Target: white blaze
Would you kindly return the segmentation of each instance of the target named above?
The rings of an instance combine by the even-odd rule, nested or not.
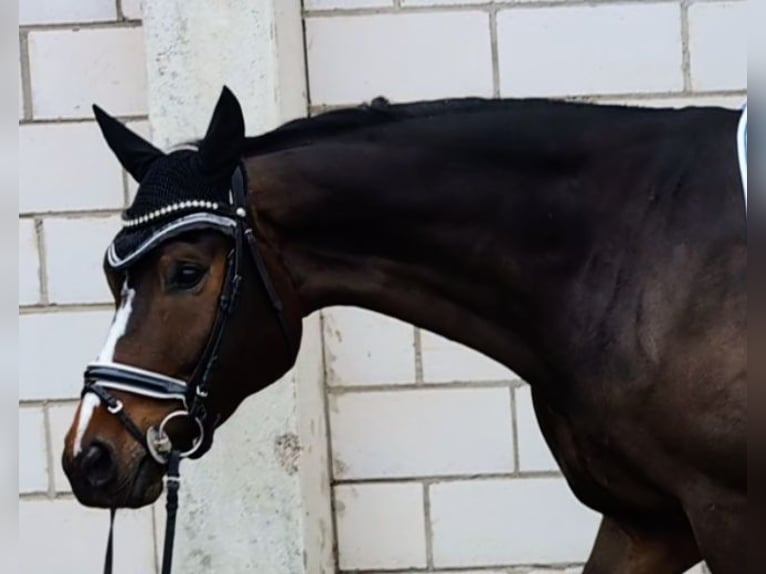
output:
[[[127,327],[132,310],[132,304],[135,294],[135,290],[127,288],[127,280],[122,289],[121,304],[116,313],[104,346],[96,361],[100,363],[111,363],[118,342],[124,334]],[[81,402],[77,429],[73,445],[73,456],[77,456],[81,452],[83,436],[97,407],[100,403],[100,399],[93,393],[86,393]]]

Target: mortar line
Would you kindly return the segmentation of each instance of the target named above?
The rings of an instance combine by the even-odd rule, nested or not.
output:
[[[117,21],[122,21],[126,20],[123,9],[122,4],[122,0],[115,0],[115,5]]]
[[[691,93],[692,89],[691,64],[691,54],[689,42],[690,38],[689,29],[689,10],[690,0],[681,0],[680,6],[681,16],[682,58],[682,72],[683,76],[684,92]]]
[[[129,181],[127,171],[121,168],[121,176],[123,196],[123,209],[127,209],[130,204]]]
[[[423,486],[424,515],[426,550],[426,559],[427,569],[431,572],[434,568],[433,543],[433,531],[431,517],[430,484],[428,481],[423,481],[422,488]]]
[[[47,251],[45,245],[45,234],[42,218],[35,218],[34,221],[39,267],[38,271],[39,287],[40,305],[49,305],[48,277],[47,268]]]
[[[72,124],[91,123],[95,124],[95,118],[84,116],[78,116],[76,117],[49,117],[35,118],[31,117],[19,121],[19,126],[36,125],[63,125]],[[148,116],[144,114],[134,114],[132,115],[117,115],[113,117],[118,120],[124,123],[142,121],[148,121]]]
[[[21,72],[21,78],[23,113],[23,118],[20,123],[26,120],[31,120],[34,114],[32,93],[28,34],[20,30],[19,37],[19,44],[20,52],[19,52]]]
[[[322,386],[322,394],[325,422],[327,457],[327,475],[331,514],[330,518],[333,538],[332,545],[332,553],[335,570],[339,569],[340,561],[338,539],[338,529],[336,511],[336,502],[334,486],[335,482],[333,469],[334,463],[333,447],[331,436],[331,422],[329,400],[329,387],[327,383],[328,377],[328,369],[326,357],[325,318],[324,312],[320,310],[320,336],[323,377]]]
[[[133,28],[138,28],[142,24],[141,20],[126,20],[108,20],[93,22],[67,22],[40,24],[28,24],[19,26],[19,30],[25,32],[65,31],[96,30],[106,29]]]
[[[18,402],[19,407],[39,407],[41,408],[47,406],[51,407],[58,406],[74,406],[78,403],[78,398],[72,397],[73,398],[43,399],[20,399]]]
[[[305,0],[301,0],[301,16],[302,42],[303,68],[304,82],[306,98],[306,115],[311,116],[311,92],[308,48],[306,19],[303,15],[305,12]]]
[[[52,435],[50,425],[50,419],[48,406],[48,402],[46,401],[42,405],[43,417],[43,422],[45,437],[46,461],[48,480],[48,494],[50,498],[54,498],[56,491],[54,479],[52,443]]]
[[[548,471],[529,471],[494,473],[471,473],[451,475],[400,476],[388,477],[341,479],[335,481],[335,485],[367,485],[396,484],[408,482],[420,482],[427,481],[432,485],[446,483],[473,481],[522,480],[529,480],[554,478],[558,479],[564,477],[560,471],[552,470]]]
[[[519,438],[518,431],[518,410],[516,396],[516,390],[521,387],[517,387],[515,388],[510,388],[510,397],[512,436],[514,473],[520,473],[520,468]]]
[[[413,340],[415,360],[415,384],[421,386],[424,384],[423,364],[422,343],[422,332],[420,328],[414,326]]]
[[[58,492],[51,498],[47,492],[33,492],[31,493],[19,493],[18,496],[19,500],[23,501],[40,500],[50,501],[55,500],[77,500],[72,492]]]
[[[500,10],[508,10],[534,8],[553,8],[565,6],[632,5],[645,5],[646,0],[568,0],[564,2],[560,0],[533,0],[521,2],[493,2],[489,0],[482,3],[473,4],[469,3],[464,4],[399,6],[395,4],[388,6],[340,9],[336,8],[311,10],[304,10],[304,17],[332,17],[365,16],[400,14],[466,12],[487,12],[496,7]],[[656,4],[666,4],[677,3],[679,0],[652,0]],[[719,0],[695,0],[699,1],[721,1]]]
[[[47,314],[64,313],[69,312],[106,311],[113,311],[114,307],[113,303],[100,302],[98,303],[69,303],[53,304],[47,303],[43,305],[27,305],[19,306],[19,315]]]
[[[158,537],[159,533],[157,529],[158,522],[157,517],[157,507],[154,503],[151,508],[152,526],[153,538],[153,548],[154,558],[155,574],[160,571],[160,555],[159,546],[157,542]]]
[[[566,562],[568,563],[540,564],[498,564],[478,566],[469,566],[470,572],[495,572],[500,571],[510,574],[527,574],[549,572],[555,574],[565,569],[576,568],[582,568],[585,564],[581,562]],[[431,570],[416,567],[416,568],[385,570],[385,574],[404,574],[434,572]],[[380,569],[371,570],[367,569],[361,570],[358,569],[354,570],[339,570],[337,574],[382,574]],[[453,572],[461,574],[467,572],[466,567],[462,566],[447,566],[445,567],[440,567],[438,571],[448,573]]]
[[[18,219],[31,219],[58,218],[76,219],[98,217],[105,218],[110,216],[119,215],[121,211],[120,209],[104,208],[106,209],[96,209],[73,211],[30,212],[20,213]]]
[[[527,383],[520,379],[512,379],[510,380],[486,381],[466,381],[435,383],[412,383],[396,384],[398,383],[353,386],[343,385],[328,387],[328,394],[337,395],[360,393],[375,393],[380,392],[426,390],[489,389],[504,389],[509,387],[514,388],[522,386]]]
[[[493,97],[499,98],[501,94],[499,60],[499,53],[497,27],[497,17],[498,9],[495,5],[491,10],[489,14],[490,40],[492,69]]]

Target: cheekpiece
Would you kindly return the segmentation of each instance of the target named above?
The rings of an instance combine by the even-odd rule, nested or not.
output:
[[[183,149],[170,153],[154,163],[140,183],[134,201],[122,214],[122,229],[118,232],[109,246],[106,254],[108,265],[117,270],[126,268],[159,244],[183,233],[208,228],[213,228],[233,236],[236,224],[230,178],[212,179],[204,174],[199,164],[198,155],[195,149]]]

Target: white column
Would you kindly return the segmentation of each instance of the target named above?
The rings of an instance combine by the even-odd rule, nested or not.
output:
[[[247,400],[217,434],[213,448],[200,460],[183,462],[180,509],[173,571],[188,573],[329,574],[334,572],[326,427],[323,403],[323,375],[320,326],[317,315],[305,320],[303,342],[297,366],[280,381]],[[306,97],[300,0],[144,0],[144,25],[146,40],[150,118],[153,142],[162,147],[203,136],[223,84],[229,85],[243,105],[248,135],[258,134],[306,112]],[[164,530],[164,499],[157,504],[157,543],[160,560]]]

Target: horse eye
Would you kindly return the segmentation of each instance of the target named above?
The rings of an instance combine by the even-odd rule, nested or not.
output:
[[[182,263],[177,265],[173,271],[170,283],[173,288],[184,290],[192,289],[197,286],[205,274],[205,269],[196,265],[188,263]]]

